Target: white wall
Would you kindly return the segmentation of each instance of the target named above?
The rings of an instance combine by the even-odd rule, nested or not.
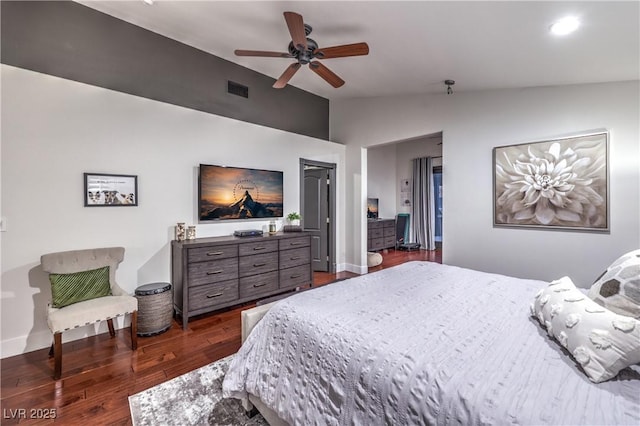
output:
[[[170,243],[175,223],[197,224],[197,167],[199,163],[231,165],[284,171],[284,212],[299,211],[299,157],[337,164],[337,261],[339,269],[344,267],[345,146],[196,111],[3,65],[1,69],[2,88],[2,216],[8,217],[7,232],[2,233],[1,331],[2,357],[29,351],[51,345],[51,335],[46,326],[45,308],[51,293],[46,277],[38,266],[40,255],[50,252],[116,245],[126,247],[125,259],[119,268],[117,278],[120,285],[131,293],[138,285],[158,281],[170,281]],[[83,172],[138,175],[139,207],[83,208]],[[197,236],[229,235],[238,228],[266,228],[268,220],[197,225]],[[93,332],[85,328],[64,334],[64,341],[72,340]]]
[[[622,253],[640,247],[640,187],[639,82],[629,82],[473,92],[458,92],[453,95],[420,95],[331,101],[331,120],[332,140],[347,144],[347,163],[355,147],[370,147],[388,142],[443,131],[443,178],[444,184],[443,259],[445,263],[517,276],[549,280],[569,274],[579,286],[588,287],[607,265]],[[534,229],[501,229],[492,227],[492,147],[533,141],[599,128],[608,128],[611,133],[610,156],[610,233],[565,232]],[[353,243],[347,237],[347,257],[350,250],[359,250],[362,242]],[[348,170],[347,180],[353,180],[358,171]],[[347,187],[347,199],[352,195]]]

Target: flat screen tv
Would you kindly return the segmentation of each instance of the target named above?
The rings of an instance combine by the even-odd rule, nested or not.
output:
[[[240,219],[259,219],[283,217],[283,172],[223,166],[200,164],[199,169],[198,200],[199,222]]]
[[[370,219],[377,219],[378,217],[378,198],[368,198],[367,201],[367,218]]]

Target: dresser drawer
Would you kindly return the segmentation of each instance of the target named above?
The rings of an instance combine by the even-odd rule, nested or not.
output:
[[[193,311],[205,308],[213,308],[217,305],[237,299],[239,294],[238,289],[238,279],[217,283],[204,285],[192,288],[189,289],[189,310]]]
[[[279,252],[279,265],[280,269],[290,268],[292,267],[310,263],[310,249],[306,247],[301,249],[296,249],[284,250]]]
[[[395,246],[396,241],[394,236],[393,236],[384,237],[383,241],[384,247],[391,247]]]
[[[239,257],[239,276],[244,277],[277,270],[278,268],[278,252],[272,252],[256,255]]]
[[[301,237],[289,238],[280,240],[280,247],[279,245],[280,250],[285,250],[295,248],[310,246],[310,237],[306,236]]]
[[[383,230],[383,236],[386,237],[390,237],[388,236],[394,237],[396,232],[395,231],[395,226],[391,226],[389,227],[384,227]]]
[[[239,285],[239,290],[240,298],[258,297],[264,294],[267,294],[278,289],[278,271],[274,271],[266,273],[243,278],[240,278]]]
[[[239,245],[239,255],[242,256],[258,254],[270,252],[274,252],[278,250],[278,243],[277,239],[272,241],[263,241],[248,243],[244,243]]]
[[[206,262],[193,263],[188,265],[188,285],[191,287],[211,283],[219,282],[228,280],[238,278],[238,257]]]
[[[383,228],[375,228],[377,229],[372,229],[368,230],[368,238],[372,239],[376,238],[380,238],[383,237],[384,233]]]
[[[222,245],[218,246],[197,248],[188,249],[188,263],[216,260],[237,257],[238,253],[238,245]]]
[[[369,240],[370,243],[368,244],[370,245],[372,250],[378,250],[382,248],[383,248],[384,242],[384,238],[377,238]]]
[[[378,229],[383,227],[383,225],[382,221],[377,221],[377,220],[375,221],[369,221],[368,224],[368,229]]]
[[[311,268],[309,264],[303,265],[286,269],[282,269],[279,271],[280,275],[280,279],[279,288],[289,288],[307,284],[311,283]]]

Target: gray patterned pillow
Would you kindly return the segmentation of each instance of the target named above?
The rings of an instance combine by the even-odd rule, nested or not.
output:
[[[564,277],[551,283],[537,294],[531,306],[531,314],[546,328],[548,335],[558,341],[560,345],[567,349],[582,368],[591,381],[598,383],[608,380],[616,376],[620,370],[640,362],[640,320],[616,314],[597,304],[579,291],[568,277]]]
[[[640,318],[640,249],[625,254],[620,257],[610,265],[607,269],[595,282],[589,290],[588,297],[600,305],[616,313],[636,318]]]

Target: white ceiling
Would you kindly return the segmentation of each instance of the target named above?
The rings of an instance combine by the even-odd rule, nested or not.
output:
[[[290,38],[282,13],[288,11],[299,12],[314,31],[309,35],[323,47],[366,41],[371,48],[368,56],[327,59],[322,62],[347,82],[336,90],[309,69],[302,69],[289,81],[292,85],[330,99],[416,93],[445,92],[444,79],[455,79],[454,91],[462,91],[614,81],[635,80],[640,78],[640,2],[583,1],[575,2],[541,1],[537,2],[375,1],[183,1],[157,0],[152,7],[140,0],[122,1],[79,1],[85,5],[278,79],[292,59],[279,58],[235,57],[234,49],[278,51],[286,52]],[[576,33],[561,38],[550,34],[549,25],[568,14],[578,17],[582,24]]]

